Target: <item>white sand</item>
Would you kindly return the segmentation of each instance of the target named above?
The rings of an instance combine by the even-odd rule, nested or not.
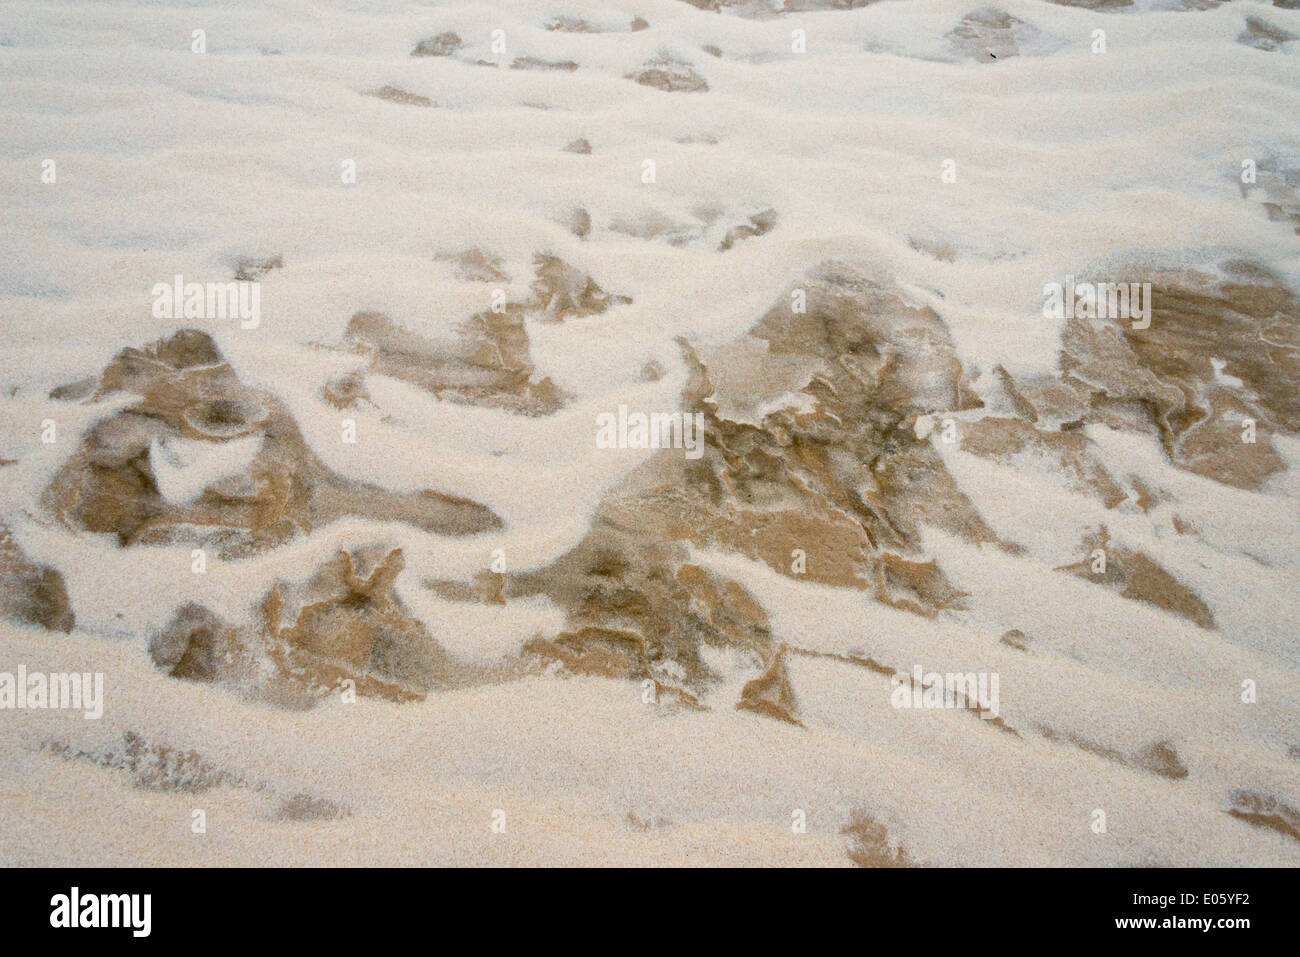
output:
[[[1253,494],[1169,467],[1154,444],[1091,427],[1112,474],[1138,476],[1174,501],[1164,513],[1104,509],[1029,462],[1003,466],[934,444],[989,525],[1027,550],[1015,558],[931,531],[924,544],[969,598],[970,612],[928,620],[713,551],[696,558],[750,588],[772,618],[776,638],[811,650],[1000,672],[1005,721],[1028,732],[1042,726],[1123,752],[1171,739],[1190,776],[1172,781],[1030,734],[1017,739],[964,712],[893,710],[886,677],[829,658],[792,658],[804,729],[731,709],[743,672],[716,688],[707,713],[674,713],[643,704],[636,684],[553,676],[451,693],[406,706],[368,700],[286,713],[160,674],[147,657],[146,636],[188,600],[243,621],[274,578],[305,573],[340,547],[383,539],[404,547],[403,596],[456,657],[491,663],[562,627],[562,613],[544,599],[464,610],[418,589],[421,578],[471,579],[503,547],[512,571],[545,566],[580,541],[601,498],[645,456],[595,450],[590,422],[599,410],[674,407],[686,377],[674,336],[720,345],[743,333],[807,267],[830,257],[869,262],[943,317],[968,367],[1053,372],[1062,330],[1041,315],[1041,285],[1136,257],[1162,268],[1248,258],[1297,284],[1300,238],[1237,188],[1242,159],[1300,166],[1298,43],[1271,54],[1234,42],[1249,14],[1300,34],[1300,13],[1248,0],[1197,13],[1141,8],[1111,15],[1023,0],[996,4],[1040,31],[1021,55],[993,65],[959,61],[943,36],[978,2],[887,0],[861,10],[754,20],[702,12],[676,0],[539,0],[423,6],[394,2],[236,2],[220,7],[10,1],[0,7],[0,168],[6,223],[0,238],[0,452],[0,515],[29,557],[63,573],[79,627],[70,638],[0,624],[0,670],[90,670],[107,674],[104,720],[57,712],[0,711],[0,862],[8,864],[438,863],[848,863],[840,830],[853,808],[868,811],[922,864],[1300,864],[1300,842],[1227,816],[1234,790],[1258,791],[1300,808],[1300,645],[1297,641],[1300,486],[1291,473]],[[502,532],[452,540],[396,524],[343,521],[272,553],[191,576],[188,549],[130,548],[53,526],[38,508],[40,492],[92,423],[122,406],[48,401],[49,389],[99,372],[114,353],[191,325],[210,331],[244,382],[281,396],[319,457],[339,473],[397,490],[429,487],[484,502],[505,521]],[[374,309],[427,336],[445,336],[488,303],[495,284],[463,282],[440,256],[474,247],[503,256],[508,297],[526,296],[535,252],[548,249],[634,302],[589,319],[528,327],[534,363],[574,399],[554,416],[527,418],[449,403],[395,380],[367,380],[376,413],[358,416],[359,444],[339,442],[339,415],[318,394],[351,360],[332,351],[353,312]],[[1216,617],[1215,633],[1051,569],[1076,560],[1081,532],[1101,524],[1193,587]],[[94,751],[129,733],[186,750],[259,786],[186,795],[133,789],[125,774],[39,751],[51,740]],[[219,320],[168,323],[149,314],[154,282],[228,280],[239,257],[278,255],[286,265],[263,278],[260,328]],[[707,94],[666,94],[622,78],[662,50],[691,63],[711,86]],[[182,501],[240,466],[157,450],[168,497]],[[276,819],[278,802],[300,792],[347,804],[352,817],[317,823]],[[770,206],[780,217],[773,233],[715,253],[725,229]],[[452,29],[467,43],[456,58],[409,58],[416,42]],[[526,56],[580,63],[571,74],[474,67]],[[610,228],[659,219],[692,238],[681,247]],[[432,110],[361,95],[387,83],[438,102]],[[617,32],[547,32],[544,22],[563,13]],[[1011,626],[1042,637],[1027,654],[998,642]],[[592,215],[585,242],[563,225],[575,205]],[[955,263],[920,253],[911,243],[955,249]],[[1199,530],[1169,541],[1173,511]],[[207,810],[208,834],[190,833],[192,809]],[[668,371],[658,383],[638,378],[652,358]],[[39,443],[44,418],[60,425],[55,446]],[[794,28],[807,30],[807,54],[789,53]],[[1258,704],[1238,701],[1245,678],[1258,682]],[[206,30],[208,53],[189,52],[192,30]],[[1088,51],[1095,28],[1107,31],[1108,53]],[[488,830],[495,808],[508,812],[505,835]],[[576,137],[591,141],[591,156],[562,151]],[[791,833],[793,810],[807,812],[808,834]],[[1107,834],[1089,829],[1095,808],[1107,810]],[[357,185],[339,182],[345,159],[356,161]],[[57,183],[40,182],[42,160],[57,162]],[[493,29],[505,30],[507,54],[490,52]],[[626,816],[671,822],[641,833]],[[952,157],[959,179],[941,183],[941,162]],[[643,160],[656,162],[657,182],[641,183]]]

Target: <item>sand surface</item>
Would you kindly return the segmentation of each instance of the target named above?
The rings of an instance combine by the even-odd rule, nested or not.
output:
[[[0,6],[0,701],[0,863],[12,865],[258,864],[1005,865],[1296,865],[1300,860],[1300,53],[1300,10],[1258,2],[1069,2],[553,0],[424,4],[374,0],[258,0],[213,4],[12,2]],[[103,713],[5,705],[4,675],[103,674]],[[1045,283],[1147,283],[1143,319],[1044,314]],[[258,317],[159,314],[157,286],[256,282]],[[945,707],[911,707],[915,671],[996,679]],[[676,417],[665,448],[638,447],[634,417]]]

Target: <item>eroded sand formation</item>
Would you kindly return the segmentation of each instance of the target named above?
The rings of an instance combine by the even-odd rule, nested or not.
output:
[[[499,50],[468,20],[409,22],[384,39],[380,63],[335,77],[363,138],[395,144],[343,201],[308,191],[305,216],[255,248],[243,233],[202,260],[281,296],[258,340],[203,321],[113,336],[96,361],[59,355],[55,372],[13,376],[0,475],[13,483],[0,523],[0,614],[5,652],[37,665],[109,671],[103,727],[15,716],[6,740],[22,773],[145,809],[129,828],[200,793],[245,829],[210,852],[219,863],[271,848],[281,861],[326,860],[339,834],[379,833],[377,860],[630,861],[832,863],[895,867],[957,863],[1295,863],[1300,857],[1295,577],[1300,420],[1300,309],[1291,275],[1268,253],[1300,232],[1297,170],[1283,145],[1260,150],[1255,177],[1237,187],[1237,139],[1185,196],[1159,174],[1129,197],[1129,164],[1107,180],[1066,129],[1030,107],[1048,57],[1088,49],[1080,11],[980,3],[925,12],[923,45],[871,4],[833,0],[665,0],[642,9],[549,11]],[[1039,267],[1082,221],[1078,276],[1151,284],[1149,322],[1035,315]],[[1295,49],[1287,5],[1242,16],[1197,1],[1228,53],[1260,71],[1261,117],[1290,103],[1272,72]],[[593,418],[628,402],[703,422],[699,451],[599,448]],[[971,84],[932,103],[936,124],[905,115],[902,84],[857,88],[853,64],[880,53],[932,84]],[[849,18],[818,83],[800,87],[789,32],[805,13]],[[926,692],[912,669],[1000,675],[1001,702],[959,689],[943,714],[907,710]],[[1217,184],[1235,217],[1213,244],[1169,239]],[[1121,153],[1143,139],[1121,75],[1113,101]],[[481,843],[483,813],[509,806],[518,845]],[[21,300],[63,288],[69,277],[27,267]],[[1029,117],[970,123],[1006,92]],[[360,419],[369,430],[355,459],[327,444]],[[1128,16],[1129,0],[1059,0],[1058,6]],[[318,207],[355,218],[313,247]],[[46,416],[64,437],[47,449],[27,439]],[[1095,841],[1088,822],[1097,808],[1111,811],[1112,838]],[[402,843],[413,821],[435,835],[425,848]],[[960,153],[956,183],[937,178],[947,152]],[[110,616],[116,589],[145,610]],[[1055,168],[1066,185],[1035,206]],[[2,830],[0,856],[23,856]]]
[[[693,461],[668,448],[651,457],[607,493],[584,540],[552,563],[526,572],[481,572],[468,582],[424,578],[419,586],[447,601],[498,607],[540,596],[564,610],[564,630],[527,639],[517,659],[479,668],[454,659],[394,589],[407,564],[401,548],[380,543],[338,553],[315,569],[290,569],[262,596],[255,625],[231,623],[199,604],[184,605],[148,642],[154,665],[175,679],[224,684],[270,706],[301,709],[348,691],[404,703],[452,688],[509,682],[543,670],[651,683],[656,699],[698,712],[723,678],[707,662],[720,651],[737,654],[758,672],[734,695],[733,708],[802,728],[800,693],[787,665],[790,654],[820,655],[778,638],[763,605],[742,585],[691,560],[693,549],[724,550],[801,581],[862,591],[875,601],[926,619],[965,609],[964,595],[924,545],[922,527],[939,528],[966,542],[1020,555],[1022,545],[998,537],[949,474],[933,429],[937,418],[959,416],[961,451],[998,463],[1032,454],[1105,510],[1151,509],[1160,493],[1110,474],[1086,434],[1093,423],[1155,439],[1172,465],[1226,485],[1255,491],[1283,465],[1267,437],[1300,433],[1293,383],[1300,378],[1297,301],[1262,273],[1237,264],[1223,281],[1192,273],[1158,277],[1149,329],[1111,320],[1073,319],[1063,335],[1059,375],[1015,378],[998,366],[993,376],[1006,402],[992,411],[976,395],[943,319],[864,267],[826,261],[786,295],[736,340],[705,349],[678,341],[689,375],[680,408],[705,420],[705,454]],[[96,424],[44,493],[51,517],[74,528],[115,535],[125,548],[183,541],[234,560],[276,547],[347,514],[379,514],[444,534],[476,534],[498,526],[486,506],[433,493],[397,496],[338,478],[318,463],[275,398],[246,388],[206,334],[186,330],[144,348],[122,350],[83,403],[127,392],[139,400]],[[368,357],[368,372],[331,383],[323,398],[342,411],[365,399],[366,374],[398,377],[441,397],[529,415],[554,413],[565,399],[531,364],[524,321],[601,315],[617,298],[556,257],[539,256],[530,299],[470,319],[455,347],[431,343],[376,312],[353,315],[341,344]],[[1213,630],[1214,615],[1195,591],[1145,553],[1110,540],[1104,525],[1078,544],[1079,562],[1056,569]],[[223,478],[181,503],[164,496],[153,468],[173,444],[249,442],[257,441],[245,473]],[[19,621],[66,632],[75,620],[57,571],[34,566],[5,538],[8,614]],[[1118,749],[1042,722],[1017,728],[996,717],[993,725],[1177,781],[1190,774],[1171,741]],[[226,781],[225,773],[184,757],[152,756],[147,773],[133,737],[125,752],[90,757],[104,766],[133,768],[138,786],[156,787],[159,774],[185,788]],[[889,844],[883,826],[856,811],[844,828],[855,864],[907,866],[907,851]],[[1295,837],[1294,812],[1275,796],[1243,790],[1226,812]],[[470,282],[506,281],[499,262],[477,251],[455,257]],[[326,800],[299,795],[286,802],[286,819],[341,816]],[[835,658],[881,675],[906,670],[907,662],[850,656]],[[1262,438],[1252,447],[1239,442],[1241,416],[1255,418]],[[1029,652],[1033,639],[1011,628],[1002,643]],[[1099,548],[1108,558],[1100,573],[1089,559]]]
[[[565,405],[565,397],[549,378],[536,376],[524,327],[526,317],[555,322],[598,314],[613,306],[630,302],[626,296],[608,294],[585,275],[553,255],[543,254],[536,256],[537,279],[532,283],[530,297],[522,302],[505,302],[472,317],[463,327],[457,342],[435,342],[402,328],[381,313],[357,312],[348,323],[344,346],[369,358],[369,371],[407,381],[442,398],[532,415],[546,415]],[[469,281],[487,283],[506,281],[499,264],[477,248],[454,256],[460,275]],[[323,397],[337,408],[344,409],[367,399],[358,374],[349,374],[326,385]]]
[[[291,417],[274,397],[243,386],[208,335],[196,330],[185,330],[142,349],[125,348],[103,372],[91,402],[123,392],[141,397],[139,402],[98,422],[43,494],[43,504],[59,521],[72,528],[114,535],[122,546],[176,544],[210,548],[226,559],[248,555],[274,547],[348,514],[398,520],[438,533],[464,535],[499,526],[499,520],[483,505],[431,491],[402,495],[374,486],[345,482],[325,467],[307,446]],[[158,476],[192,457],[223,453],[244,464],[220,481],[197,490],[164,489]]]

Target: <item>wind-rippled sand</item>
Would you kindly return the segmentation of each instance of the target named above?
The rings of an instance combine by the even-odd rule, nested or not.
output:
[[[0,708],[0,860],[7,864],[278,864],[1293,865],[1300,862],[1300,286],[1300,10],[1286,2],[721,2],[556,0],[518,3],[236,3],[226,8],[15,2],[0,7],[0,166],[7,218],[0,253],[0,671],[103,673],[103,712]],[[1149,321],[1044,316],[1044,284],[1149,282]],[[258,282],[261,318],[157,318],[153,288],[191,282]],[[623,409],[702,423],[694,448],[602,448],[597,424]],[[960,698],[949,708],[897,707],[916,670],[996,676],[997,702]]]

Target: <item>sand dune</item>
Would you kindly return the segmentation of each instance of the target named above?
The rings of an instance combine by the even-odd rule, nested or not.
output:
[[[0,8],[7,225],[0,241],[0,860],[7,864],[546,864],[886,866],[1271,865],[1300,864],[1300,284],[1299,10],[1284,2],[825,0],[529,0],[519,3],[68,4],[18,1]],[[69,675],[103,677],[102,717],[59,697]]]

